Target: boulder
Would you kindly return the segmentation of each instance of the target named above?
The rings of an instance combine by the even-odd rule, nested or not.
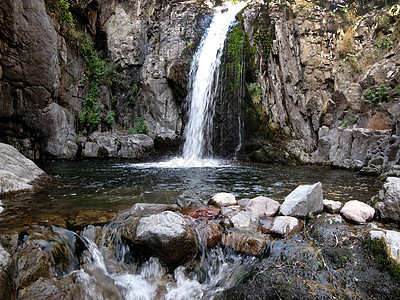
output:
[[[221,242],[223,246],[232,248],[236,251],[246,254],[256,256],[262,255],[266,247],[266,241],[265,237],[261,234],[257,234],[253,233],[249,234],[233,231],[230,231],[222,235]]]
[[[232,206],[221,207],[221,215],[230,218],[228,217],[232,217],[242,210],[242,207],[238,205],[230,205]]]
[[[345,203],[343,207],[340,211],[340,212],[347,220],[352,221],[359,224],[363,224],[373,219],[376,210],[367,204],[357,200],[353,200]]]
[[[184,215],[187,215],[195,219],[214,219],[219,217],[221,212],[221,209],[219,208],[196,208],[183,212]]]
[[[215,205],[219,207],[234,205],[237,205],[238,203],[236,199],[235,195],[231,194],[232,193],[220,192],[222,193],[218,193],[211,198],[213,199],[210,199],[209,204],[211,204]]]
[[[37,180],[41,177],[40,176],[46,174],[34,163],[28,159],[12,146],[6,144],[0,143],[0,194],[13,192],[28,191],[34,188],[32,181]]]
[[[385,230],[381,231],[377,230],[371,230],[370,232],[370,236],[371,240],[382,239],[384,239],[387,248],[386,248],[388,256],[396,261],[400,264],[400,232],[391,230]]]
[[[185,219],[176,213],[167,211],[161,213],[142,218],[140,221],[136,231],[136,236],[134,243],[145,250],[147,254],[157,257],[167,265],[176,266],[180,265],[192,259],[197,252],[197,241],[191,229],[188,225]]]
[[[383,201],[378,203],[378,208],[382,219],[391,219],[396,221],[400,221],[400,178],[394,177],[388,177],[385,184],[383,186],[381,191],[378,193],[378,198]]]
[[[230,220],[233,225],[237,230],[242,231],[254,232],[258,231],[259,225],[259,221],[260,221],[259,217],[248,211],[241,211],[230,218]]]
[[[262,232],[265,233],[275,235],[282,237],[288,237],[301,230],[303,226],[303,222],[300,220],[294,217],[286,216],[279,216],[267,222],[265,222],[262,227]]]
[[[210,247],[214,247],[220,240],[222,234],[220,230],[220,226],[214,222],[210,221],[205,221],[207,222],[202,222],[198,224],[197,224],[196,228],[199,239],[200,244],[206,245]]]
[[[252,212],[253,214],[257,215],[261,218],[262,217],[270,217],[275,215],[279,209],[280,205],[279,202],[276,201],[270,198],[269,198],[261,196],[254,198],[249,201],[245,209]]]
[[[322,184],[320,182],[310,185],[300,185],[287,196],[286,197],[280,208],[281,213],[286,216],[301,217],[305,217],[311,214],[318,213],[323,210],[323,201]]]
[[[339,213],[343,205],[342,202],[339,201],[327,200],[324,199],[323,202],[323,207],[326,212],[334,214]]]

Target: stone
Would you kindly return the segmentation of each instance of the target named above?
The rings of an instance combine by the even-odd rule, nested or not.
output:
[[[237,201],[235,195],[234,195],[230,193],[223,192],[215,194],[211,200],[210,198],[209,204],[213,204],[218,206],[219,207],[234,205],[237,205]]]
[[[324,211],[328,212],[329,213],[335,214],[339,213],[343,205],[342,202],[339,201],[327,200],[324,199],[323,202]]]
[[[265,233],[274,235],[282,237],[288,237],[300,231],[303,227],[303,221],[298,219],[294,217],[286,216],[279,216],[275,218],[274,218],[268,222],[265,223],[262,228],[262,232]]]
[[[357,200],[353,200],[351,201],[346,202],[342,209],[340,210],[340,214],[342,214],[346,219],[354,222],[359,224],[363,224],[373,219],[376,210],[367,204]]]
[[[251,199],[244,198],[246,199],[242,199],[238,200],[238,205],[239,205],[244,209],[247,205],[250,200]]]
[[[123,213],[123,215],[138,217],[146,217],[154,214],[158,214],[165,211],[173,211],[175,212],[179,210],[178,206],[174,204],[169,204],[147,203],[136,203],[136,204],[132,206],[129,210]]]
[[[250,200],[248,204],[245,209],[252,212],[253,214],[257,215],[261,218],[267,216],[265,217],[270,217],[275,215],[278,211],[280,206],[279,202],[267,197],[260,196]]]
[[[0,143],[0,194],[5,193],[9,193],[25,191],[30,191],[34,189],[33,180],[39,180],[45,173],[34,163],[28,159],[12,146],[6,144]]]
[[[183,212],[183,215],[186,215],[191,217],[195,219],[214,219],[219,217],[221,212],[221,209],[219,208],[195,208],[187,211]]]
[[[259,217],[248,211],[242,211],[229,218],[234,227],[235,228],[240,231],[254,232],[258,231],[259,227],[259,221],[260,221]]]
[[[133,242],[143,248],[146,254],[157,257],[163,262],[168,265],[175,266],[181,265],[193,259],[197,252],[197,241],[191,229],[184,218],[174,212],[166,211],[161,213],[142,218],[139,222],[136,232],[136,237]]]
[[[228,231],[227,233],[222,235],[221,242],[223,246],[232,248],[236,251],[249,255],[258,256],[263,254],[266,248],[266,241],[265,237],[261,234],[251,233],[247,234],[240,232],[232,231]]]
[[[310,185],[300,185],[287,196],[286,197],[280,208],[281,213],[286,216],[301,217],[305,217],[311,214],[320,213],[323,209],[323,201],[322,184],[320,182]]]
[[[396,177],[387,177],[386,181],[378,195],[378,198],[382,201],[378,203],[378,209],[380,213],[381,218],[386,219],[391,219],[396,221],[400,221],[400,178]]]
[[[3,299],[12,299],[13,291],[13,283],[12,278],[13,278],[12,274],[14,273],[12,256],[10,254],[1,244],[0,247],[0,298]]]
[[[200,245],[206,245],[210,247],[215,247],[220,240],[222,235],[220,228],[220,226],[214,222],[210,221],[206,221],[196,225],[196,229],[199,237],[199,241]]]
[[[239,212],[242,211],[242,207],[238,205],[233,205],[229,206],[221,207],[221,215],[227,217],[231,217],[235,215]]]
[[[400,232],[392,230],[371,230],[370,232],[370,236],[371,240],[382,239],[384,239],[385,243],[386,243],[387,251],[388,256],[393,259],[398,263],[400,264]]]

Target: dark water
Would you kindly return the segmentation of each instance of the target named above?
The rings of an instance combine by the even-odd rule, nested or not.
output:
[[[11,197],[2,200],[6,209],[0,216],[0,225],[2,230],[33,224],[54,223],[61,226],[66,226],[75,218],[81,219],[81,223],[106,214],[126,209],[139,202],[160,203],[178,203],[183,206],[198,206],[204,204],[217,192],[229,192],[235,194],[238,199],[267,196],[282,202],[286,195],[300,184],[310,184],[321,181],[325,199],[342,201],[355,200],[366,202],[377,193],[378,187],[375,183],[376,178],[342,170],[331,170],[326,168],[305,166],[295,167],[233,164],[221,167],[199,168],[163,168],[151,167],[147,164],[134,164],[127,161],[61,161],[39,164],[47,173],[55,177],[47,189],[38,193]]]

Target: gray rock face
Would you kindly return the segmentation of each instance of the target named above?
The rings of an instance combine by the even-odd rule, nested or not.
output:
[[[32,181],[40,178],[40,176],[45,174],[43,170],[38,167],[30,160],[25,157],[13,147],[6,144],[0,143],[0,194],[5,193],[24,191],[31,190],[33,189]]]
[[[356,223],[363,224],[373,219],[376,210],[367,204],[356,200],[352,200],[345,203],[343,207],[340,211],[341,214],[347,219]]]
[[[377,230],[374,230],[370,231],[370,238],[373,240],[377,239],[381,239],[383,238],[385,240],[389,257],[390,257],[396,261],[400,264],[400,232],[395,231],[391,230],[385,230],[381,231]]]
[[[287,196],[286,197],[280,208],[280,212],[286,216],[301,217],[309,216],[307,215],[321,212],[323,209],[323,200],[322,185],[319,181],[318,183],[311,185],[300,185]]]
[[[93,132],[83,144],[82,157],[87,158],[101,157],[120,158],[140,158],[143,154],[152,150],[154,145],[153,139],[147,135],[143,134],[134,134],[122,135],[110,132]]]
[[[197,242],[195,236],[183,217],[174,212],[166,211],[161,213],[147,217],[141,219],[136,231],[136,238],[134,242],[145,248],[150,249],[152,254],[168,265],[180,265],[193,258],[197,251]]]
[[[248,204],[245,209],[260,217],[267,217],[274,216],[277,212],[278,211],[280,206],[279,202],[276,201],[270,198],[260,196],[250,200]]]
[[[396,221],[400,221],[400,178],[394,177],[388,177],[385,184],[383,186],[381,191],[379,192],[378,197],[382,202],[378,202],[378,207],[382,218],[387,219],[391,219]]]

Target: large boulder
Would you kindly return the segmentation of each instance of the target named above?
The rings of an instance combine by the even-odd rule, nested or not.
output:
[[[310,185],[300,185],[287,196],[286,197],[280,208],[281,213],[286,216],[301,217],[305,217],[311,214],[318,213],[323,210],[323,201],[322,184],[320,182]]]
[[[373,219],[376,210],[367,204],[357,200],[353,200],[345,203],[343,207],[340,211],[341,214],[348,220],[359,224],[363,224]]]
[[[379,199],[383,202],[378,202],[378,207],[381,217],[385,219],[392,219],[396,221],[400,221],[400,178],[394,177],[388,177],[386,181],[378,195]]]
[[[34,163],[28,159],[12,146],[6,144],[0,143],[0,194],[13,192],[28,191],[34,188],[32,181],[37,180],[41,177],[40,176],[46,174]]]
[[[260,196],[255,198],[254,198],[249,201],[245,209],[260,217],[270,217],[275,215],[279,209],[280,205],[279,202],[267,197]]]
[[[197,241],[191,229],[184,218],[176,213],[170,211],[166,211],[161,213],[142,218],[139,223],[136,232],[136,237],[134,242],[146,251],[150,255],[155,256],[168,265],[177,266],[187,262],[192,259],[197,252]]]

